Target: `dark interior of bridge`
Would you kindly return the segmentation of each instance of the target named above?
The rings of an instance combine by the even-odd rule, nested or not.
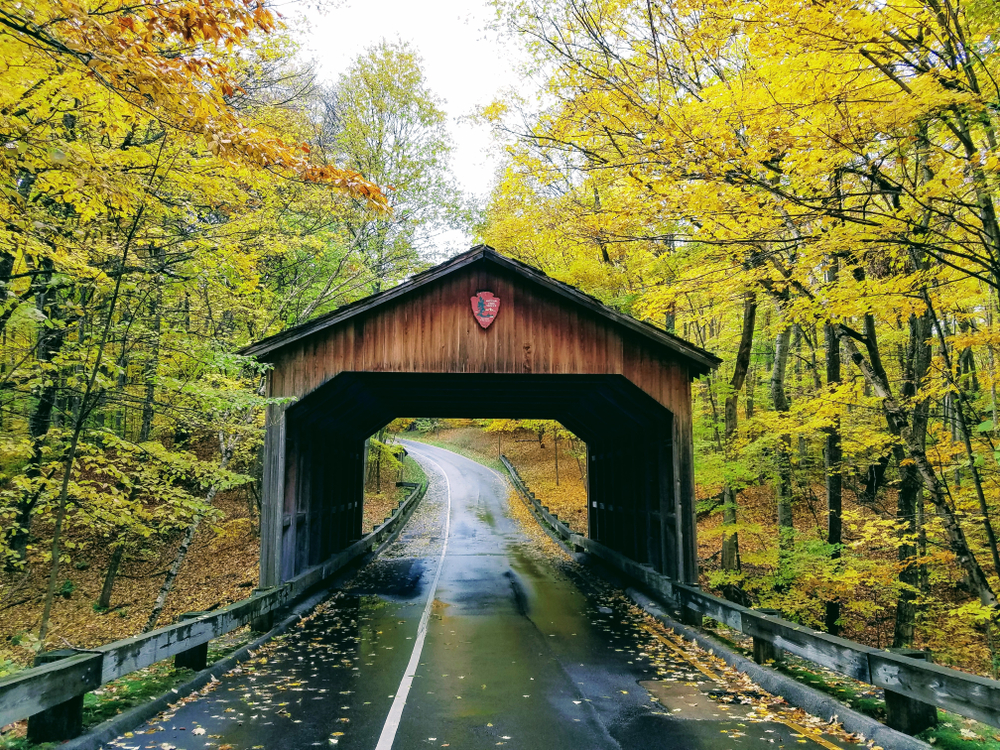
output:
[[[287,410],[286,476],[282,541],[282,577],[286,580],[323,560],[361,536],[364,440],[397,417],[556,419],[588,444],[588,536],[672,577],[676,569],[676,497],[672,413],[621,375],[485,374],[363,372],[341,374]]]

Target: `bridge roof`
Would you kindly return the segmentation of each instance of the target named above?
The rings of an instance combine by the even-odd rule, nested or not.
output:
[[[474,264],[496,265],[534,285],[549,289],[569,304],[585,308],[623,329],[639,335],[649,344],[689,363],[690,370],[696,374],[705,374],[719,365],[721,360],[706,350],[654,326],[623,314],[574,287],[551,278],[540,270],[502,255],[488,245],[479,245],[468,251],[414,276],[397,286],[346,305],[332,312],[259,341],[245,348],[242,353],[269,360],[281,349],[319,332],[337,325],[438,281],[447,276]]]

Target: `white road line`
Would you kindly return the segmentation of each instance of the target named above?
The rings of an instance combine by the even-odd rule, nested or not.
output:
[[[394,699],[375,750],[391,750],[395,738],[399,727],[405,703],[417,669],[427,632],[429,620],[445,560],[450,532],[451,495],[450,482],[445,471],[437,462],[424,455],[424,459],[435,466],[444,477],[447,491],[447,507],[444,542],[436,574],[430,587],[426,604],[419,623],[413,651]]]

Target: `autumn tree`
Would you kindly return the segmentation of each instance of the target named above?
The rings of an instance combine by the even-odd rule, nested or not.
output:
[[[420,267],[445,229],[462,225],[464,214],[461,197],[448,168],[452,147],[442,103],[428,88],[419,55],[409,44],[382,42],[362,53],[320,100],[321,126],[316,139],[323,153],[355,170],[366,179],[389,187],[386,194],[391,213],[374,210],[368,202],[358,199],[342,219],[347,234],[344,241],[369,272],[369,291],[378,291],[399,281]]]
[[[526,243],[563,277],[605,298],[608,280],[621,272],[636,292],[629,309],[723,355],[726,369],[698,387],[701,416],[696,431],[701,466],[730,450],[758,477],[774,483],[771,545],[739,557],[752,576],[733,576],[733,503],[728,501],[722,536],[726,573],[711,580],[748,585],[750,598],[777,604],[795,618],[859,633],[857,620],[876,616],[856,599],[857,586],[882,586],[896,610],[888,640],[898,646],[936,637],[931,621],[946,611],[960,611],[968,628],[996,628],[998,584],[995,532],[997,468],[993,422],[997,288],[996,193],[998,182],[996,9],[980,2],[946,6],[918,0],[900,6],[753,2],[735,9],[714,0],[652,4],[587,1],[499,3],[502,25],[525,45],[545,83],[536,107],[511,98],[483,110],[511,154],[480,231],[484,239],[515,255],[523,253],[515,227],[533,223],[545,228]],[[733,431],[735,396],[742,385],[755,413]],[[747,295],[757,300],[756,323],[746,362]],[[874,563],[878,549],[899,557],[890,579]],[[724,497],[746,485],[717,473]],[[929,565],[961,590],[932,582]],[[827,506],[820,514],[812,505],[818,486]],[[875,557],[851,552],[866,545]]]
[[[0,293],[4,479],[0,487],[3,555],[9,568],[48,571],[48,591],[38,634],[44,643],[60,564],[68,558],[64,536],[69,524],[91,525],[125,553],[133,539],[154,534],[185,537],[204,518],[213,518],[212,494],[249,478],[226,467],[239,445],[259,437],[259,373],[232,350],[267,328],[273,296],[259,278],[271,259],[309,242],[309,232],[290,231],[288,217],[324,212],[346,200],[385,211],[383,192],[355,171],[313,159],[305,145],[308,117],[271,117],[268,102],[246,107],[246,81],[280,46],[257,45],[258,40],[283,33],[273,12],[258,2],[224,2],[130,5],[37,3],[0,9],[0,118],[5,147],[0,154]],[[221,435],[221,459],[197,460],[185,444],[206,434]],[[39,521],[52,531],[48,560],[32,542]],[[107,576],[109,595],[120,558],[113,555]]]

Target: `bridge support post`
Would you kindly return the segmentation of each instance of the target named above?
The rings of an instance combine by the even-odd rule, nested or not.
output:
[[[910,735],[915,735],[926,729],[937,725],[938,721],[937,710],[935,706],[894,692],[888,689],[884,690],[887,716],[887,724],[892,728]],[[914,649],[894,648],[890,652],[917,660],[931,662],[933,658],[931,652]]]
[[[756,663],[763,665],[769,663],[777,665],[781,663],[782,659],[782,650],[776,647],[772,642],[760,637],[753,636],[752,640],[753,658]],[[779,617],[782,615],[781,610],[760,608],[754,610],[765,615]]]
[[[285,407],[273,404],[267,407],[265,442],[263,452],[263,480],[260,525],[260,572],[259,585],[263,588],[280,585],[282,578],[282,557],[283,515],[285,492],[286,436],[286,422]]]
[[[30,743],[61,742],[79,736],[83,730],[83,709],[84,693],[69,700],[33,715],[28,719],[27,738]],[[33,666],[40,666],[74,656],[79,652],[71,649],[62,649],[38,654],[34,657]]]
[[[207,642],[191,648],[175,655],[174,660],[174,665],[175,669],[187,668],[197,672],[207,668],[207,662],[208,644]],[[180,614],[177,619],[178,622],[192,620],[211,613],[205,611],[195,611]]]

